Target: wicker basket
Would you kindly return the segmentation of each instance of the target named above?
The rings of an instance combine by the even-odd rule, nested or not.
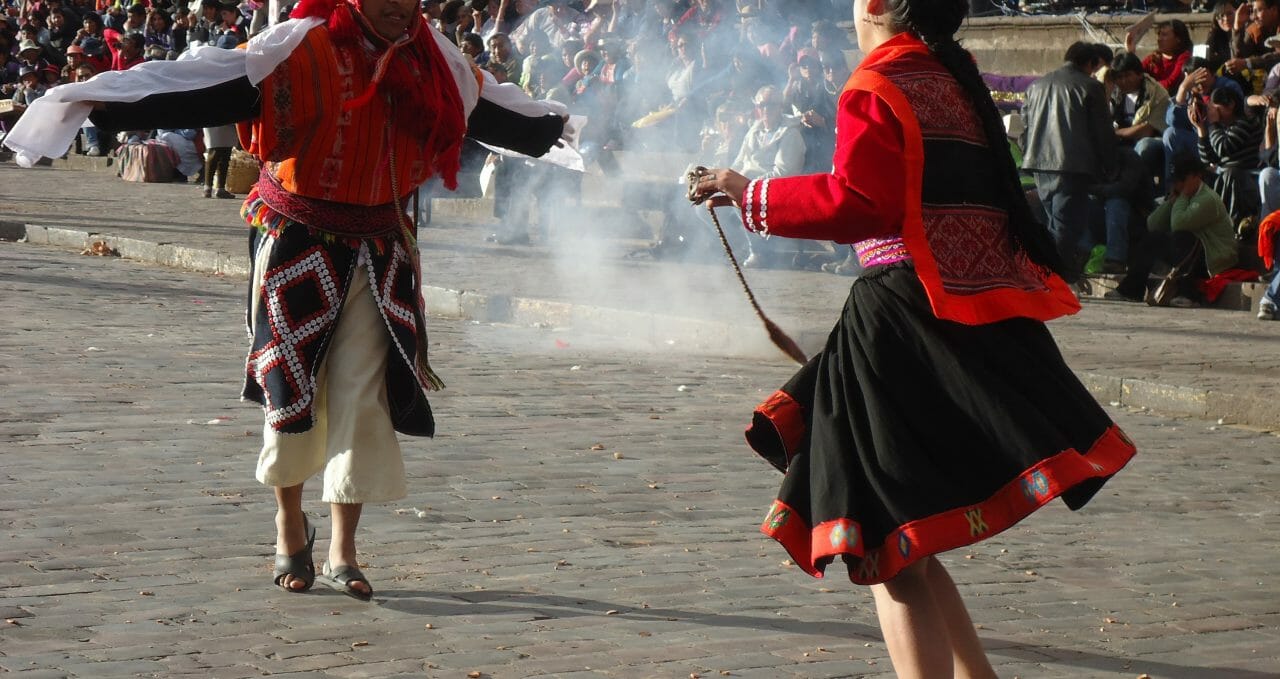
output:
[[[235,194],[245,194],[250,191],[259,178],[260,164],[252,155],[240,149],[233,149],[227,172],[226,190]]]

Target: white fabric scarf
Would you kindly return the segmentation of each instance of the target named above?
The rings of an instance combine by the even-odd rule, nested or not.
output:
[[[57,158],[66,154],[92,109],[92,102],[135,102],[154,94],[201,90],[245,77],[255,86],[267,77],[302,41],[308,31],[324,23],[323,19],[311,17],[290,20],[273,25],[250,40],[246,49],[223,49],[206,45],[192,48],[177,60],[145,62],[126,71],[103,72],[86,82],[56,86],[28,108],[3,143],[15,152],[15,158],[22,167],[31,167],[43,157]],[[529,116],[566,114],[567,108],[560,102],[533,100],[513,83],[498,84],[488,72],[483,72],[484,88],[476,81],[472,65],[462,53],[438,31],[428,28],[448,63],[459,90],[464,108],[464,119],[470,116],[480,96],[505,109]],[[571,143],[556,149],[543,160],[582,171],[582,160],[575,148],[576,144]],[[571,139],[574,131],[570,128],[565,135]]]
[[[4,140],[4,144],[14,151],[17,162],[24,167],[31,167],[43,157],[59,157],[65,154],[92,110],[92,102],[134,102],[154,94],[204,89],[245,77],[255,84],[260,82],[297,47],[310,29],[323,23],[318,17],[280,22],[250,40],[247,49],[223,49],[210,46],[195,47],[182,55],[179,60],[146,62],[128,70],[104,72],[85,82],[57,86],[30,106]]]

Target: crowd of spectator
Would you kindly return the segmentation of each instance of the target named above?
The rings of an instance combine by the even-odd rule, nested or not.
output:
[[[1199,44],[1180,20],[1155,24],[1155,51],[1140,56],[1134,38],[1119,49],[1083,42],[1069,48],[1062,67],[1030,85],[1012,151],[1021,159],[1033,200],[1038,200],[1073,282],[1095,273],[1130,274],[1118,295],[1136,299],[1154,263],[1189,266],[1192,280],[1259,270],[1273,260],[1274,226],[1266,218],[1280,208],[1280,176],[1276,122],[1280,99],[1280,0],[1223,1],[1213,8],[1213,23]],[[837,98],[848,76],[852,46],[838,22],[849,19],[850,3],[818,0],[420,0],[423,17],[499,83],[514,83],[533,97],[556,99],[585,120],[577,146],[589,170],[617,174],[617,151],[679,152],[705,165],[737,168],[752,178],[826,170],[832,155]],[[267,8],[255,0],[154,0],[125,6],[109,0],[0,0],[12,4],[0,13],[0,90],[11,103],[0,124],[9,124],[50,87],[153,60],[169,60],[201,44],[231,49],[268,24]],[[499,157],[472,145],[463,162],[473,170],[493,169],[503,227],[489,238],[511,245],[546,237],[580,200],[581,174],[544,164]],[[178,174],[202,179],[205,196],[231,197],[224,185],[227,159],[236,138],[231,130],[146,130],[104,140],[89,126],[77,146],[82,154],[104,154],[119,143],[160,139],[179,155]],[[708,230],[674,207],[681,192],[669,186],[653,204],[666,208],[666,220],[655,238],[657,256],[687,247]],[[772,251],[765,240],[747,240],[747,266],[798,264],[801,258]],[[1188,305],[1204,300],[1199,287],[1183,282],[1173,303]],[[1273,318],[1278,295],[1272,290],[1259,316]],[[1197,238],[1156,236],[1166,231],[1194,233]],[[826,269],[846,272],[836,256]],[[1205,208],[1211,198],[1221,202],[1223,210]]]
[[[1030,84],[1021,113],[1026,132],[1016,140],[1024,169],[1034,180],[1033,198],[1039,201],[1064,263],[1065,278],[1085,288],[1089,273],[1125,274],[1111,297],[1193,307],[1210,300],[1224,281],[1255,280],[1274,260],[1272,228],[1266,218],[1280,208],[1280,171],[1277,167],[1277,111],[1280,99],[1280,0],[1257,0],[1239,5],[1226,0],[1214,9],[1214,21],[1202,45],[1197,45],[1181,20],[1156,23],[1156,50],[1142,58],[1132,37],[1118,53],[1105,45],[1079,42],[1068,48],[1063,66]],[[1160,263],[1169,270],[1168,285],[1149,290],[1148,274]],[[1262,302],[1259,319],[1275,319],[1277,296],[1274,288]]]

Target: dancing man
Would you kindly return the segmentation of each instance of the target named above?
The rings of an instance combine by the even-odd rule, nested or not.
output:
[[[59,154],[75,133],[58,120],[71,120],[77,129],[89,109],[98,128],[209,127],[237,122],[243,146],[263,163],[260,178],[242,210],[253,228],[248,323],[252,339],[243,395],[265,408],[264,440],[257,467],[258,480],[273,487],[277,503],[275,584],[290,592],[307,591],[318,578],[312,556],[315,532],[302,510],[303,482],[323,471],[323,501],[330,503],[332,536],[321,582],[364,601],[374,590],[357,565],[356,530],[364,503],[394,501],[407,493],[397,433],[431,437],[435,427],[426,392],[443,386],[428,364],[415,228],[405,217],[405,200],[424,182],[438,174],[447,188],[455,188],[464,136],[534,156],[544,155],[563,135],[563,106],[529,99],[514,85],[500,85],[478,70],[422,18],[416,0],[303,0],[288,21],[273,26],[240,50],[198,49],[189,60],[156,63],[60,90],[50,110],[6,140],[23,164]]]

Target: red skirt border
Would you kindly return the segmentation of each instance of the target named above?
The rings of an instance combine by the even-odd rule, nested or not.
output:
[[[1088,479],[1109,477],[1123,468],[1136,453],[1136,447],[1117,426],[1111,425],[1084,455],[1071,448],[1041,461],[1002,487],[984,501],[906,523],[887,535],[882,545],[867,550],[859,523],[845,518],[828,521],[811,528],[786,504],[775,500],[761,527],[762,532],[780,543],[799,567],[814,577],[822,578],[825,565],[818,567],[820,561],[847,554],[859,557],[858,565],[849,569],[850,580],[857,584],[870,585],[890,580],[911,563],[935,554],[978,542],[1002,532],[1072,487]]]

